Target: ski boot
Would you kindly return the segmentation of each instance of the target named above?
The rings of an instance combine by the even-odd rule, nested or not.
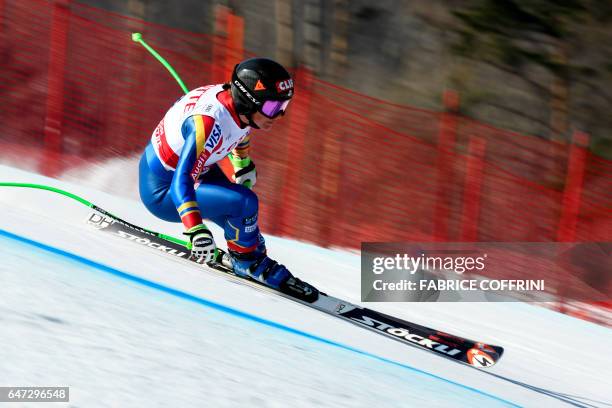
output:
[[[306,302],[312,303],[318,299],[318,290],[311,285],[293,276],[286,267],[273,260],[266,255],[265,246],[261,245],[254,251],[246,254],[230,250],[228,251],[234,271],[238,276],[244,277],[248,277],[276,290]]]

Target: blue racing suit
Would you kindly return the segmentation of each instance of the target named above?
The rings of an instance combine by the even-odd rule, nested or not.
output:
[[[234,109],[229,91],[220,84],[196,89],[179,99],[166,114],[155,130],[141,158],[139,168],[139,186],[141,199],[149,211],[159,218],[171,222],[182,222],[187,230],[201,223],[203,218],[209,219],[223,228],[229,249],[243,253],[253,252],[260,242],[258,219],[258,200],[256,194],[245,186],[236,184],[229,180],[219,166],[219,162],[232,152],[240,157],[248,157],[250,128],[242,125]]]

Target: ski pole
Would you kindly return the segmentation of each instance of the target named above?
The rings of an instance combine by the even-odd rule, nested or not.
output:
[[[139,43],[157,59],[170,73],[178,83],[181,88],[186,95],[189,91],[186,86],[172,66],[156,51],[143,40],[141,33],[132,33],[132,41]]]
[[[134,230],[139,231],[182,246],[189,249],[188,243],[172,236],[142,228],[128,222],[85,199],[77,195],[62,189],[40,184],[13,182],[0,182],[0,187],[11,187],[35,189],[44,190],[59,194],[72,199],[110,218],[124,226]]]

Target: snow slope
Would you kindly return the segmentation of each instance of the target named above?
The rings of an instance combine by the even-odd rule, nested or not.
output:
[[[612,357],[605,347],[612,342],[612,330],[537,307],[515,303],[453,303],[367,304],[372,308],[453,333],[504,346],[506,351],[498,365],[486,371],[479,371],[393,341],[280,298],[263,293],[141,247],[116,240],[83,225],[88,210],[79,203],[49,192],[0,187],[0,244],[3,262],[0,268],[0,362],[0,385],[71,385],[72,406],[240,406],[250,404],[266,406],[424,406],[493,406],[515,404],[526,406],[568,406],[568,400],[578,406],[605,406],[611,404]],[[266,237],[271,255],[292,268],[295,274],[336,296],[359,304],[359,255],[350,252],[332,251],[281,238]],[[0,181],[37,182],[65,188],[134,223],[177,236],[181,227],[161,222],[149,215],[140,203],[87,188],[0,166]],[[129,278],[138,277],[162,286],[155,288]],[[215,230],[219,242],[223,242],[221,231]]]

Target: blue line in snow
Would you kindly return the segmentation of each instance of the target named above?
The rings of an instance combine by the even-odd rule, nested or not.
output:
[[[230,315],[245,319],[313,340],[349,351],[418,373],[459,387],[493,399],[513,407],[521,406],[504,399],[472,387],[459,383],[402,363],[398,362],[340,343],[266,319],[212,301],[135,276],[86,258],[0,229],[0,235],[38,248],[51,253],[65,257],[126,280],[190,301]]]

